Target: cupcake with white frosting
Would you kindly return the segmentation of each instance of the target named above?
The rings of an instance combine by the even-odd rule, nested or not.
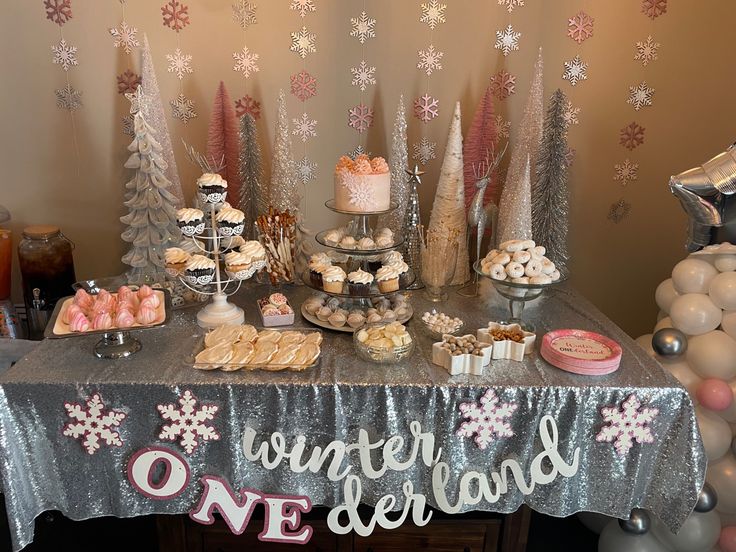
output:
[[[165,250],[164,257],[166,269],[172,276],[177,276],[185,269],[186,265],[190,258],[190,254],[178,247],[170,247]]]
[[[224,202],[227,194],[227,183],[218,173],[204,173],[197,181],[198,195],[199,199],[202,203],[217,204]]]
[[[262,263],[266,261],[266,251],[263,245],[258,240],[249,240],[239,247],[239,252],[251,257],[251,264]]]
[[[222,237],[236,236],[242,234],[244,226],[245,213],[239,210],[232,208],[221,208],[215,217],[218,227],[218,232]]]
[[[337,266],[330,266],[322,272],[323,290],[329,293],[342,293],[345,280],[347,276],[344,270]]]
[[[383,293],[391,293],[399,290],[399,271],[395,266],[389,265],[384,265],[376,272],[376,279],[379,289]]]
[[[320,252],[311,256],[309,262],[309,270],[310,280],[313,285],[318,288],[321,288],[323,284],[322,277],[322,272],[331,266],[332,266],[332,260],[325,252]]]
[[[373,275],[368,272],[359,269],[349,273],[347,278],[348,280],[348,288],[351,295],[361,296],[365,296],[369,294],[371,285],[374,279]]]
[[[185,272],[185,276],[188,282],[193,285],[204,285],[211,282],[215,272],[215,262],[211,259],[203,255],[195,255],[197,254],[191,256],[186,265]]]
[[[189,237],[200,234],[205,230],[204,213],[200,209],[190,208],[182,208],[177,211],[176,215],[177,219],[177,223],[183,235]]]

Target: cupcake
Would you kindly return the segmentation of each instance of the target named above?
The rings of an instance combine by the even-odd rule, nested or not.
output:
[[[231,252],[226,254],[224,258],[226,271],[233,277],[238,273],[250,269],[251,265],[251,257],[241,252]]]
[[[313,285],[318,288],[322,288],[323,283],[322,278],[322,272],[332,265],[332,260],[326,253],[321,252],[311,256],[309,262],[309,270],[310,280]]]
[[[197,180],[198,194],[199,200],[203,203],[216,204],[224,202],[227,194],[227,183],[218,173],[205,173]]]
[[[368,237],[362,237],[357,243],[357,249],[362,250],[372,250],[376,248],[376,244],[372,238]]]
[[[264,263],[266,260],[266,250],[260,242],[256,240],[251,240],[245,242],[239,249],[240,252],[251,257],[251,263],[255,264],[258,263]]]
[[[201,234],[204,230],[205,226],[204,219],[204,213],[200,209],[190,208],[182,208],[177,211],[176,215],[177,219],[177,223],[183,235],[190,237],[192,236]]]
[[[344,236],[339,243],[339,247],[343,249],[349,250],[353,250],[356,248],[357,244],[356,240],[351,236]]]
[[[342,293],[343,289],[343,285],[346,278],[346,274],[343,269],[337,266],[330,266],[322,272],[323,289],[329,293]]]
[[[226,253],[232,251],[238,250],[240,247],[246,243],[246,241],[243,237],[239,235],[235,235],[221,241],[221,250]]]
[[[409,265],[402,260],[391,265],[399,271],[399,283],[400,287],[405,288],[409,285]]]
[[[394,292],[399,290],[399,271],[395,266],[389,265],[384,265],[377,271],[376,278],[379,289],[382,293],[387,293]]]
[[[241,210],[230,208],[222,208],[217,214],[215,218],[218,225],[218,232],[220,236],[228,237],[230,236],[242,234],[244,227],[245,214]]]
[[[184,269],[190,257],[190,254],[180,248],[176,247],[166,248],[164,256],[166,269],[174,276],[179,275]]]
[[[202,255],[197,255],[195,254],[190,257],[185,269],[185,276],[188,282],[193,285],[204,285],[210,283],[215,273],[215,262],[211,259]]]
[[[403,262],[403,255],[398,251],[392,251],[385,253],[382,257],[382,261],[384,265],[390,265],[394,264],[398,262]]]
[[[373,275],[360,269],[348,274],[348,287],[351,295],[362,296],[368,295],[370,291],[370,287],[374,279]]]

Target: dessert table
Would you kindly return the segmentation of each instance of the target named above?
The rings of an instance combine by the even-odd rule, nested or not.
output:
[[[348,490],[354,501],[369,505],[385,504],[384,495],[395,495],[394,518],[412,499],[450,513],[477,510],[511,513],[524,504],[540,512],[561,517],[588,510],[626,519],[633,507],[647,508],[672,530],[678,529],[694,506],[704,479],[706,460],[689,394],[654,359],[566,283],[528,306],[525,315],[537,326],[537,347],[521,362],[495,359],[484,375],[451,375],[431,362],[431,338],[422,331],[421,313],[433,307],[416,291],[411,298],[415,316],[408,324],[418,342],[412,357],[398,365],[369,364],[355,357],[351,335],[325,331],[319,365],[301,372],[197,371],[185,362],[201,333],[193,309],[177,310],[168,325],[137,333],[144,348],[126,360],[102,360],[92,357],[95,336],[48,340],[0,376],[0,472],[15,551],[33,540],[34,518],[46,510],[58,510],[70,518],[191,513],[201,499],[206,474],[237,489],[307,497],[312,505],[342,506]],[[540,339],[547,330],[573,327],[597,332],[616,340],[624,350],[620,369],[611,375],[596,377],[577,376],[552,367],[538,355]],[[187,482],[174,497],[151,497],[129,479],[132,460],[150,448],[174,452],[187,467]],[[71,419],[65,404],[84,405],[96,394],[107,409],[125,414],[115,427],[120,442],[110,445],[101,440],[91,455],[80,439],[62,434]],[[162,406],[176,404],[188,390],[200,405],[218,406],[208,424],[213,430],[208,440],[201,434],[189,452],[181,441],[162,438]],[[631,396],[659,413],[647,422],[653,438],[622,447],[595,437],[606,423],[600,409],[619,405]],[[483,446],[457,431],[464,419],[458,407],[464,403],[477,403],[490,389],[499,401],[513,407],[486,415],[503,417],[509,431],[497,430]],[[463,319],[468,332],[504,317],[508,307],[488,285],[486,298],[463,298],[454,293],[437,309]],[[318,469],[297,468],[286,458],[265,466],[259,447],[273,457],[280,444],[288,451],[301,442],[305,460],[316,446],[324,448],[337,440],[347,445],[343,467],[348,477],[328,473],[329,459]],[[246,322],[257,325],[256,298],[268,295],[268,287],[252,284],[231,299],[246,310]],[[297,309],[295,326],[308,327],[297,310],[310,291],[303,287],[288,287],[282,290]],[[153,490],[167,481],[150,482]]]

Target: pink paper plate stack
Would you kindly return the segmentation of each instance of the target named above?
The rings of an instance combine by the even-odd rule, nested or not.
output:
[[[568,329],[563,329],[550,332],[544,335],[541,346],[541,356],[548,362],[558,368],[575,374],[586,375],[603,375],[612,373],[618,369],[622,354],[622,350],[619,344],[612,340],[599,334],[582,330]]]

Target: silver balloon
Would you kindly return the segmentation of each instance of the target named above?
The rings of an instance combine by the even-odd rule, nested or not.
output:
[[[687,336],[682,332],[674,328],[662,328],[654,333],[652,337],[652,347],[658,355],[668,357],[673,357],[682,355],[687,349]]]
[[[616,520],[612,520],[604,529],[599,537],[598,546],[598,552],[670,552],[670,549],[666,546],[651,532],[641,535],[636,535],[628,533],[622,530]]]
[[[716,507],[718,500],[718,496],[716,491],[707,481],[700,493],[694,509],[696,512],[703,513],[709,512]]]
[[[636,535],[642,535],[648,532],[651,526],[651,521],[648,514],[644,509],[636,508],[632,510],[629,520],[624,520],[622,519],[618,520],[619,525],[624,532]]]

